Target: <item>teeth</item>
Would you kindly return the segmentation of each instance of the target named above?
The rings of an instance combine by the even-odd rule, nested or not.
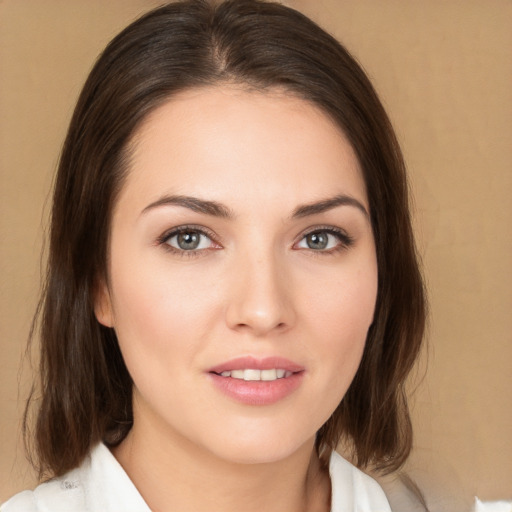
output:
[[[268,369],[264,370],[252,369],[238,369],[240,370],[224,371],[220,374],[223,377],[228,377],[248,381],[272,381],[283,378],[290,377],[294,373],[291,371],[286,371],[283,369]]]
[[[277,373],[276,369],[269,369],[267,370],[261,370],[261,380],[265,381],[269,381],[276,380],[277,378]]]
[[[246,381],[257,381],[261,380],[261,372],[260,370],[252,369],[246,369],[245,371],[244,369],[244,374],[243,379]]]

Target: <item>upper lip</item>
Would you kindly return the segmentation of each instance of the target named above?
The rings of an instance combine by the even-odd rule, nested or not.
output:
[[[258,358],[251,356],[242,356],[219,364],[213,367],[208,370],[209,373],[221,373],[227,371],[247,369],[256,369],[260,370],[275,369],[282,369],[286,371],[297,372],[304,371],[304,367],[288,359],[276,356],[262,358]]]

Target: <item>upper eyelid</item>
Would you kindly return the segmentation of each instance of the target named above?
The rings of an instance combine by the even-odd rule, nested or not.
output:
[[[191,231],[196,231],[206,236],[216,243],[220,244],[220,237],[212,230],[202,225],[190,224],[183,224],[169,229],[163,232],[157,239],[158,243],[165,243],[170,238],[184,231],[190,230]],[[331,225],[317,225],[304,229],[294,240],[293,245],[294,245],[310,234],[317,232],[326,232],[343,237],[351,241],[353,240],[353,236],[349,234],[346,230],[340,227]]]
[[[303,233],[306,234],[317,231],[328,231],[330,230],[342,232],[346,232],[346,230],[340,227],[332,225],[316,225],[305,229]]]
[[[206,227],[197,225],[186,224],[184,225],[176,226],[165,231],[158,237],[157,241],[160,243],[164,243],[173,236],[185,231],[195,231],[200,233],[206,236],[218,244],[218,237],[213,231]]]
[[[319,233],[326,232],[332,235],[337,237],[341,245],[346,247],[350,246],[355,242],[355,238],[344,229],[335,226],[329,225],[323,226],[317,226],[307,229],[300,234],[293,243],[293,247],[300,242],[306,237],[311,234],[315,233]]]
[[[308,235],[317,232],[328,232],[337,234],[342,235],[348,238],[353,238],[348,231],[342,228],[336,226],[328,225],[319,225],[321,226],[316,226],[309,228],[305,230],[299,235],[298,240],[299,240]]]

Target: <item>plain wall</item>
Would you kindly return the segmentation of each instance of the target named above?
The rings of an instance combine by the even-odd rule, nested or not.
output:
[[[286,3],[306,13],[339,38],[360,61],[377,88],[395,126],[406,157],[414,199],[415,226],[429,290],[431,311],[427,375],[416,382],[417,392],[412,402],[416,435],[415,449],[407,467],[425,490],[433,509],[450,502],[450,511],[469,503],[475,494],[484,499],[512,498],[512,200],[512,29],[512,2],[508,0],[346,0],[291,0]],[[16,491],[34,484],[21,444],[20,421],[31,368],[19,369],[39,291],[41,253],[49,207],[48,198],[62,140],[79,90],[98,53],[119,30],[143,12],[161,3],[153,0],[0,0],[0,390],[0,503]]]

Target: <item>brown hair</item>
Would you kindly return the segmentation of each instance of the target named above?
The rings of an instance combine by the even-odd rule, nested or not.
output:
[[[361,365],[344,399],[317,435],[317,451],[325,455],[342,439],[350,440],[358,466],[373,465],[386,472],[399,468],[411,450],[412,431],[403,384],[420,350],[425,321],[425,301],[410,222],[404,164],[394,132],[373,87],[357,63],[339,43],[302,14],[282,5],[254,0],[229,0],[216,5],[205,0],[188,0],[159,7],[128,26],[105,49],[87,79],[73,115],[61,157],[54,191],[47,276],[39,310],[41,345],[40,382],[42,397],[40,403],[30,398],[27,411],[33,402],[38,408],[34,435],[36,462],[40,475],[59,475],[80,464],[93,445],[101,440],[113,446],[124,438],[133,423],[131,400],[132,382],[122,358],[114,331],[100,325],[95,318],[93,301],[96,282],[105,275],[111,213],[127,169],[130,138],[145,117],[180,90],[221,83],[237,83],[262,90],[279,87],[321,107],[348,137],[359,159],[367,189],[378,262],[379,283],[374,323],[370,329]],[[29,438],[29,413],[25,414],[25,430]]]

